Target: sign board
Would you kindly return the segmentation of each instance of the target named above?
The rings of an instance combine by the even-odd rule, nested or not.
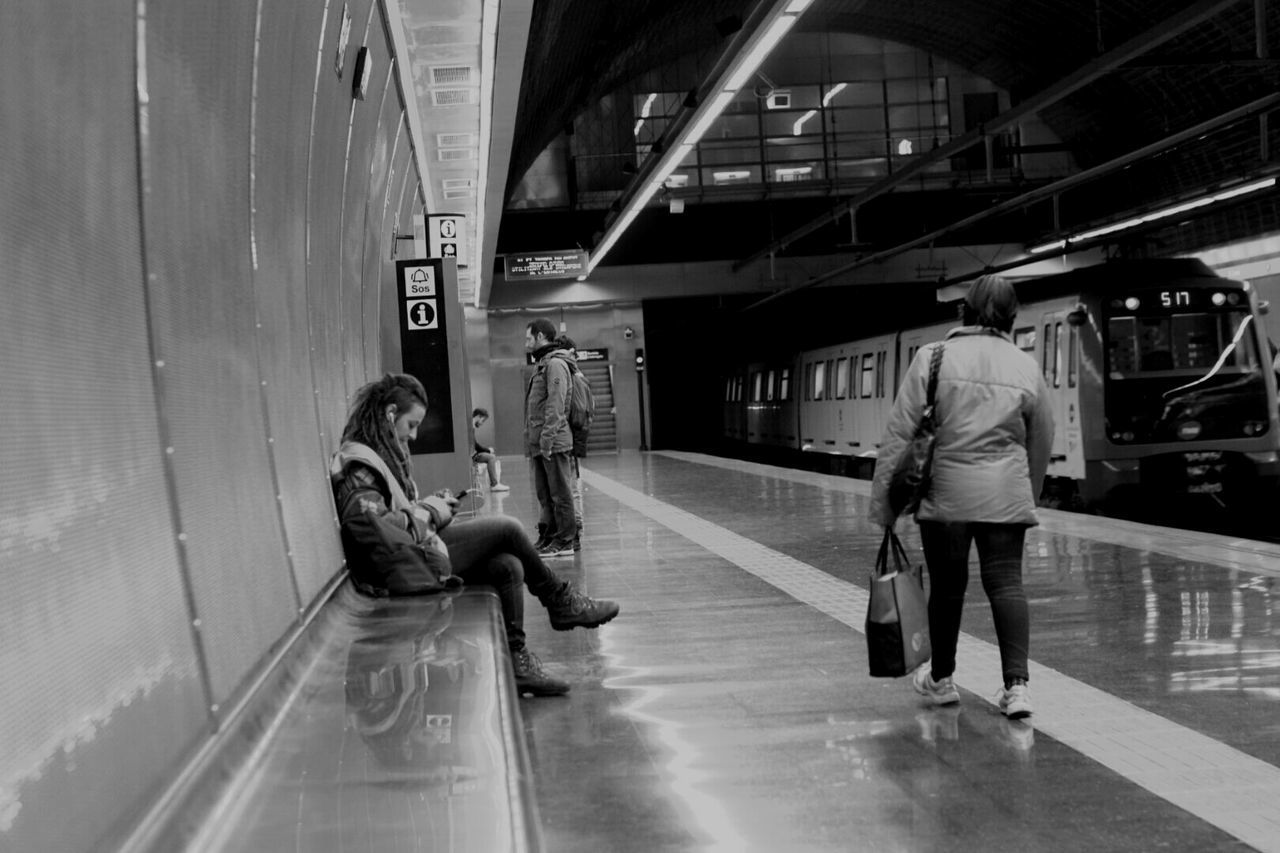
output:
[[[462,214],[431,214],[427,216],[426,226],[429,256],[435,258],[455,258],[460,269],[468,266],[466,240],[466,217]]]
[[[446,314],[444,301],[447,292],[443,260],[435,258],[396,261],[402,363],[403,371],[415,377],[423,384],[429,403],[427,412],[410,447],[412,454],[448,453],[454,451],[454,439]]]
[[[607,348],[597,348],[591,349],[577,348],[576,352],[577,360],[580,364],[584,362],[593,361],[609,361],[609,352]]]
[[[568,250],[521,254],[504,254],[505,277],[508,281],[553,279],[560,278],[574,278],[587,273],[588,253],[581,250]]]

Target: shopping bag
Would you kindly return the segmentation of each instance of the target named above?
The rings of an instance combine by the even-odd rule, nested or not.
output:
[[[873,677],[901,677],[911,672],[931,657],[927,607],[921,566],[912,566],[900,541],[891,527],[887,526],[870,582],[870,600],[865,625],[870,672]]]

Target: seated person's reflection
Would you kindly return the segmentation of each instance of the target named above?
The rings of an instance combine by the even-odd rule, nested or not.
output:
[[[352,725],[384,768],[427,781],[437,780],[450,785],[476,773],[463,754],[459,734],[461,702],[467,682],[478,674],[486,653],[478,644],[450,630],[453,612],[451,595],[443,594],[424,601],[389,600],[375,609],[365,623],[372,629],[351,643],[347,658],[346,701]]]

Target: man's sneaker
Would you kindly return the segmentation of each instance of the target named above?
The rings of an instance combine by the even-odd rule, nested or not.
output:
[[[930,663],[925,663],[916,670],[912,678],[912,685],[916,692],[927,697],[932,704],[939,706],[955,704],[961,699],[950,675],[935,682],[931,676]]]
[[[559,590],[548,595],[543,602],[548,611],[552,628],[559,631],[566,631],[575,628],[594,628],[610,621],[618,615],[619,607],[615,602],[607,600],[595,600],[581,593],[570,582],[565,582]]]
[[[1009,719],[1022,719],[1030,716],[1033,712],[1032,705],[1029,694],[1029,686],[1024,682],[1016,682],[1008,688],[1001,688],[997,694],[996,701],[1002,713]]]
[[[566,556],[571,556],[574,552],[571,542],[564,542],[557,539],[554,539],[543,546],[537,549],[539,556],[545,558],[552,558]]]
[[[498,483],[490,486],[490,492],[506,492],[510,491],[510,487],[507,484]]]
[[[548,530],[547,525],[539,523],[537,527],[538,531],[538,535],[533,544],[535,549],[539,551],[547,546],[552,541],[553,536]]]
[[[568,683],[552,677],[545,672],[539,659],[526,648],[511,652],[513,668],[517,690],[520,695],[529,694],[536,696],[554,696],[566,694],[571,689]]]

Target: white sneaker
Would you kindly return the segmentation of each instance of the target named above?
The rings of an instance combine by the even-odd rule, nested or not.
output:
[[[510,491],[510,487],[505,484],[499,483],[490,487],[490,492],[505,492]]]
[[[1008,688],[1001,688],[997,694],[996,701],[1002,713],[1009,719],[1021,719],[1031,716],[1033,712],[1029,692],[1029,686],[1024,683],[1017,683]]]
[[[934,681],[931,676],[930,665],[927,661],[915,671],[912,677],[912,685],[916,692],[927,697],[932,704],[940,706],[955,704],[960,701],[959,693],[950,676]]]

